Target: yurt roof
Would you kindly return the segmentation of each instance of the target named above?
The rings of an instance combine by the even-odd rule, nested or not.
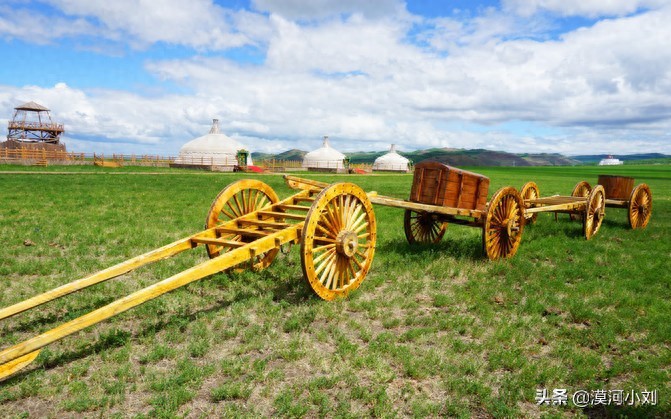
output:
[[[212,126],[208,134],[194,139],[186,143],[180,150],[180,154],[217,155],[225,154],[236,155],[238,150],[244,148],[244,147],[235,140],[222,133],[219,132],[219,127],[218,120],[214,118]]]
[[[346,156],[342,153],[332,148],[329,143],[328,139],[329,138],[325,136],[323,140],[323,145],[319,148],[308,153],[304,157],[304,161],[342,161]]]
[[[399,165],[407,164],[410,160],[406,158],[397,153],[394,144],[392,144],[388,153],[377,158],[374,164],[392,164]]]

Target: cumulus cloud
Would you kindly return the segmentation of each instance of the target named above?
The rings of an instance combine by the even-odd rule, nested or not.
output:
[[[158,42],[191,47],[201,50],[217,50],[248,45],[257,45],[263,42],[267,32],[263,23],[264,17],[243,10],[235,11],[217,5],[211,0],[193,0],[186,3],[179,0],[118,0],[105,2],[82,0],[42,0],[38,2],[19,3],[21,6],[0,8],[0,34],[23,39],[33,42],[44,43],[78,35],[96,37],[128,44],[134,48],[146,48]],[[49,13],[40,10],[40,3],[47,3],[54,11]]]
[[[31,10],[22,8],[5,6],[0,6],[0,36],[11,39],[15,38],[24,40],[38,44],[49,44],[55,39],[84,34],[99,34],[98,29],[93,25],[84,19],[80,18],[73,19],[62,17],[52,17],[37,13]],[[30,25],[25,23],[30,21]]]
[[[12,107],[25,100],[43,101],[65,123],[70,140],[92,152],[103,146],[118,152],[140,151],[175,154],[181,144],[206,132],[212,117],[220,118],[222,130],[254,151],[281,151],[298,146],[306,150],[318,146],[322,135],[329,135],[341,151],[384,149],[393,141],[402,149],[437,147],[489,148],[520,152],[608,152],[655,151],[671,152],[671,51],[666,45],[671,37],[671,8],[655,8],[652,0],[637,2],[636,10],[652,8],[632,15],[620,6],[617,16],[549,39],[543,18],[522,19],[503,10],[488,9],[473,17],[428,18],[412,17],[394,1],[382,2],[377,14],[364,2],[315,2],[320,7],[300,9],[298,3],[257,0],[253,7],[269,14],[225,10],[209,1],[199,0],[185,14],[180,2],[165,1],[162,8],[140,1],[105,4],[75,0],[49,0],[67,16],[94,20],[130,43],[177,43],[194,47],[193,56],[175,59],[153,59],[146,61],[143,69],[162,81],[183,86],[188,93],[144,96],[137,92],[102,89],[80,89],[61,84],[52,87],[4,86],[0,91],[0,112],[9,116]],[[215,54],[199,54],[206,44],[218,51],[251,42],[262,45],[263,61],[247,65]],[[516,9],[518,13],[533,13],[539,9],[571,14],[571,1],[563,2],[563,11],[553,9],[555,2],[536,0],[532,12]],[[124,16],[123,9],[136,11],[141,16]],[[86,19],[80,31],[92,31]],[[597,3],[582,1],[584,8]],[[513,0],[506,7],[517,7]]]
[[[668,5],[667,0],[503,0],[504,8],[513,11],[524,16],[529,16],[539,11],[547,11],[559,14],[565,16],[584,16],[592,18],[604,16],[623,16],[631,14],[643,9],[653,9]]]
[[[373,1],[347,0],[314,0],[310,1],[296,0],[253,0],[252,2],[255,9],[261,11],[279,15],[291,20],[302,19],[319,19],[342,14],[360,14],[370,18],[376,18],[395,15],[404,10],[403,3],[398,0],[381,0]]]

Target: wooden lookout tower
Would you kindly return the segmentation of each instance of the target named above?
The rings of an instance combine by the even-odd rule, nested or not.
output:
[[[64,130],[63,124],[53,122],[48,108],[31,101],[23,104],[15,108],[13,119],[8,124],[8,130],[7,141],[0,145],[2,147],[15,149],[22,148],[52,150],[60,150],[65,151],[65,145],[60,141],[60,137]]]

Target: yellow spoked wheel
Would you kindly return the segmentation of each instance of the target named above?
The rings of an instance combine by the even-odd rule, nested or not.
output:
[[[370,268],[374,255],[376,239],[376,223],[372,205],[364,191],[356,185],[349,183],[336,183],[326,188],[317,196],[308,213],[302,233],[301,248],[301,260],[304,275],[315,293],[325,300],[332,300],[337,297],[343,297],[360,286]]]
[[[493,260],[512,257],[516,252],[520,244],[524,225],[524,205],[521,195],[512,187],[504,187],[496,192],[488,205],[485,219],[483,227],[483,246],[488,258]]]
[[[530,181],[530,182],[525,183],[520,192],[520,194],[523,200],[531,200],[538,199],[540,196],[539,188],[535,182]],[[531,224],[535,222],[537,218],[537,213],[529,214],[525,213],[524,217],[527,224]]]
[[[640,184],[634,188],[630,197],[628,213],[628,217],[631,228],[633,229],[646,227],[650,219],[652,211],[652,195],[650,189],[647,184]]]
[[[571,194],[572,197],[582,197],[587,198],[590,194],[592,190],[591,186],[588,182],[584,181],[579,181],[575,186]],[[583,216],[576,214],[569,214],[570,219],[573,221],[580,220]]]
[[[279,202],[279,198],[272,188],[263,182],[256,180],[240,180],[230,184],[220,192],[214,200],[207,215],[205,226],[208,229]],[[258,256],[253,263],[254,269],[259,270],[268,267],[280,249],[274,249]],[[223,234],[218,232],[216,237],[234,241],[250,242],[259,237],[256,236],[247,236],[243,234]],[[216,257],[223,253],[227,252],[230,248],[222,246],[207,244],[206,249],[210,258]]]
[[[597,185],[592,190],[589,195],[583,219],[583,227],[584,237],[588,240],[597,233],[602,223],[605,213],[605,194],[603,186]]]
[[[441,241],[445,233],[448,223],[439,220],[438,215],[425,212],[418,212],[406,208],[404,218],[404,229],[407,240],[410,244],[419,243],[437,243]]]

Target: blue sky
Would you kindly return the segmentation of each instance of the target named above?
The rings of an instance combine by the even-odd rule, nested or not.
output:
[[[519,152],[557,152],[566,154],[671,152],[671,27],[671,3],[667,0],[569,0],[437,1],[279,0],[222,1],[134,0],[103,1],[89,0],[0,0],[0,53],[5,62],[0,67],[0,123],[5,126],[15,106],[31,99],[51,108],[53,117],[66,125],[65,143],[71,151],[176,155],[185,142],[208,131],[212,117],[221,120],[221,130],[253,151],[280,152],[292,148],[311,149],[320,145],[321,136],[330,135],[332,145],[342,151],[384,150],[393,142],[400,151],[433,147],[482,148]]]

